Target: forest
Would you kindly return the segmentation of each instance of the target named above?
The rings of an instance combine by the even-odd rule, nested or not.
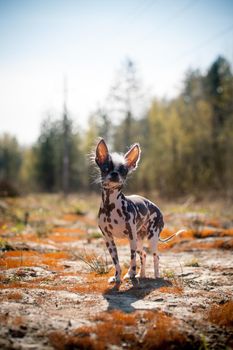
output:
[[[132,143],[139,142],[142,149],[142,157],[139,168],[128,184],[128,189],[146,193],[153,191],[167,198],[191,195],[201,198],[208,193],[223,197],[232,198],[233,180],[233,77],[231,65],[224,57],[217,57],[204,73],[197,69],[189,69],[183,78],[181,92],[173,99],[157,98],[144,88],[135,63],[127,58],[118,72],[105,101],[89,116],[87,128],[82,128],[78,122],[72,118],[72,113],[65,103],[60,115],[48,115],[42,122],[39,136],[35,143],[29,146],[20,145],[14,135],[0,134],[0,196],[27,194],[32,192],[67,193],[96,191],[95,170],[90,162],[90,155],[99,137],[103,137],[114,151],[125,152]]]

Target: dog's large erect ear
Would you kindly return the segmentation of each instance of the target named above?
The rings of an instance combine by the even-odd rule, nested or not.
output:
[[[104,140],[105,139],[101,139],[98,143],[96,149],[96,156],[95,160],[98,166],[100,166],[107,160],[109,156],[109,152],[106,144]]]
[[[124,157],[126,161],[126,163],[130,171],[131,170],[136,169],[138,162],[140,158],[141,148],[140,150],[140,146],[137,142],[136,144],[132,145],[128,152],[124,155]]]

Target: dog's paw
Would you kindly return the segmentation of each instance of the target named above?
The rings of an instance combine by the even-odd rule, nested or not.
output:
[[[115,278],[117,277],[113,276],[109,278],[108,281],[109,284],[119,283],[120,285],[121,281],[122,280]]]
[[[126,280],[134,279],[136,277],[134,273],[127,272],[124,277],[123,279]]]

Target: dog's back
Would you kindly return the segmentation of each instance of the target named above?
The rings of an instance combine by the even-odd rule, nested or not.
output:
[[[143,238],[147,236],[149,240],[153,232],[158,229],[160,234],[164,226],[163,216],[160,209],[151,201],[141,196],[137,195],[131,195],[125,197],[125,198],[129,204],[129,207],[133,206],[135,210],[135,219],[137,228],[137,232],[140,237]]]

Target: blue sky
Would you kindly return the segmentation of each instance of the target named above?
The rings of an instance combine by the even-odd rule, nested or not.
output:
[[[179,93],[185,71],[191,67],[205,71],[218,55],[223,55],[233,64],[233,0],[227,0],[121,0],[115,1],[93,0],[39,0],[0,0],[0,45],[1,49],[0,60],[0,132],[8,132],[16,136],[22,144],[34,143],[38,135],[41,121],[48,112],[61,113],[63,101],[63,79],[65,74],[68,82],[68,107],[77,123],[83,127],[86,125],[88,116],[98,105],[104,102],[117,71],[126,57],[133,59],[136,63],[145,87],[149,87],[151,95],[172,97]]]

